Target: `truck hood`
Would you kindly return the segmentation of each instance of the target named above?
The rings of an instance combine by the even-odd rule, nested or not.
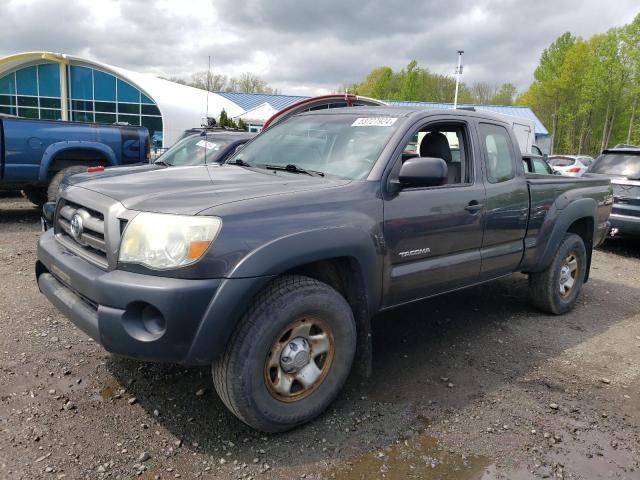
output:
[[[213,164],[204,166],[175,167],[108,177],[100,176],[94,179],[86,180],[71,187],[86,189],[109,197],[122,203],[127,209],[152,212],[192,215],[209,208],[228,203],[269,196],[336,187],[350,183],[349,180],[317,177],[280,171],[275,171],[224,164]]]
[[[89,180],[98,179],[102,179],[110,177],[133,174],[167,168],[163,166],[151,163],[140,163],[121,166],[109,167],[100,172],[82,173],[75,174],[65,178],[63,183],[67,186],[75,185],[75,184]]]

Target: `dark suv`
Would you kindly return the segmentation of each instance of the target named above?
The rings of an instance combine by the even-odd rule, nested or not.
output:
[[[591,176],[597,176],[610,178],[614,194],[614,202],[610,219],[612,227],[610,235],[640,236],[640,147],[622,144],[610,149],[604,150],[592,165],[587,172]]]

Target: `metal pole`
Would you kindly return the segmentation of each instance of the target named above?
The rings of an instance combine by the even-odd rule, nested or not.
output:
[[[456,84],[455,89],[454,104],[453,108],[456,109],[457,107],[458,96],[459,86],[460,74],[461,76],[462,70],[461,59],[464,52],[464,51],[460,50],[456,53],[458,53],[458,63],[456,71]]]

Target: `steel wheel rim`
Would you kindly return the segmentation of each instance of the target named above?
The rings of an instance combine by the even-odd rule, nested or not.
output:
[[[333,335],[326,322],[317,317],[306,316],[292,322],[279,333],[275,338],[265,360],[264,373],[264,380],[269,392],[274,398],[286,402],[299,401],[314,392],[327,376],[334,356],[334,344]],[[302,352],[308,352],[308,361],[303,364],[305,356]],[[294,352],[291,347],[293,342],[298,349]],[[292,362],[284,362],[288,358],[293,358]]]
[[[561,298],[567,298],[572,292],[576,283],[579,269],[579,263],[578,256],[572,251],[566,257],[562,266],[561,266],[559,278],[559,290]]]

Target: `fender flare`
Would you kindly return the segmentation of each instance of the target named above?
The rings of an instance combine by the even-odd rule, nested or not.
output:
[[[371,341],[370,328],[370,312],[375,313],[379,308],[382,289],[382,260],[376,249],[372,236],[363,230],[351,227],[339,227],[307,231],[278,238],[258,248],[248,255],[237,265],[223,282],[211,301],[198,328],[188,356],[189,361],[200,364],[210,363],[221,354],[239,320],[249,307],[254,296],[278,275],[298,266],[317,261],[340,257],[352,258],[357,262],[361,272],[366,298],[367,312],[357,316],[356,321],[359,325],[359,345],[365,350],[361,359],[365,364],[361,369],[366,373],[370,368]]]
[[[531,266],[527,271],[538,272],[546,269],[550,264],[559,244],[571,225],[577,220],[583,218],[591,218],[593,221],[593,230],[589,232],[590,240],[586,242],[588,260],[587,273],[588,274],[591,257],[590,249],[588,244],[593,244],[593,240],[595,233],[597,213],[597,202],[591,198],[584,198],[575,200],[562,209],[557,211],[557,216],[545,219],[544,223],[540,229],[536,243],[538,252]]]
[[[38,181],[42,182],[46,182],[48,177],[48,172],[51,165],[57,156],[61,153],[68,150],[77,149],[96,151],[102,154],[106,159],[109,166],[114,166],[118,164],[117,157],[111,147],[102,143],[93,141],[65,141],[53,143],[45,149],[40,165]]]
[[[381,258],[376,249],[374,238],[364,230],[352,227],[337,227],[312,230],[281,237],[258,248],[242,259],[229,274],[229,278],[243,278],[264,275],[277,275],[301,265],[317,261],[339,257],[355,258],[362,273],[365,288],[368,298],[369,309],[376,312],[379,307],[382,289],[380,272],[382,272]]]

